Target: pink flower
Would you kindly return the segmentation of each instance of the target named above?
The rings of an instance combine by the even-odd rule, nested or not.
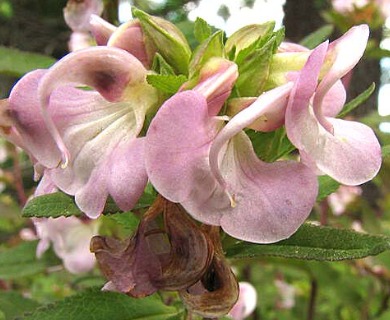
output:
[[[97,234],[99,226],[98,221],[83,221],[75,217],[60,217],[55,219],[51,218],[35,218],[33,219],[36,229],[38,237],[40,240],[37,247],[37,256],[39,259],[48,248],[52,242],[54,251],[58,257],[62,259],[65,267],[70,273],[81,273],[90,271],[95,265],[95,256],[90,252],[89,247],[90,241],[93,236]]]
[[[381,149],[378,141],[372,129],[361,123],[334,118],[336,114],[330,115],[325,114],[324,104],[325,96],[335,84],[339,80],[354,67],[364,52],[368,37],[368,28],[365,24],[351,29],[342,37],[328,46],[327,42],[323,43],[314,50],[298,77],[293,88],[286,111],[285,123],[287,134],[291,142],[297,147],[304,162],[310,166],[330,176],[341,183],[348,185],[358,185],[372,179],[378,173],[381,163]],[[319,84],[317,83],[321,68],[325,68],[326,72]],[[330,59],[324,64],[326,54]]]
[[[220,96],[228,97],[237,77],[237,68],[234,63],[221,60],[213,63],[219,63],[220,68],[214,68],[215,72],[193,89],[178,93],[164,103],[153,120],[146,135],[145,156],[146,167],[150,181],[163,196],[173,202],[178,202],[196,219],[209,225],[220,225],[225,232],[237,238],[252,242],[267,243],[280,240],[293,234],[308,216],[315,201],[317,193],[317,179],[310,169],[299,163],[292,161],[281,161],[273,163],[265,163],[256,156],[250,140],[242,129],[280,102],[287,99],[293,84],[282,86],[261,95],[252,105],[236,115],[225,125],[226,117],[217,116],[224,103]]]
[[[242,320],[249,316],[256,308],[257,302],[257,293],[254,287],[250,283],[246,282],[239,282],[239,296],[238,300],[234,306],[230,311],[228,315],[235,320]]]
[[[69,47],[70,51],[74,51],[86,48],[92,45],[93,39],[89,32],[89,21],[92,14],[100,15],[103,11],[104,7],[102,0],[69,0],[64,10],[64,18],[67,25],[71,28],[73,32],[70,39],[69,43]]]
[[[25,149],[35,161],[40,172],[44,171],[58,188],[67,193],[74,196],[79,207],[91,218],[97,217],[103,210],[107,198],[110,194],[121,209],[128,210],[133,207],[142,193],[147,181],[146,173],[143,162],[143,139],[137,137],[142,129],[146,113],[154,109],[158,101],[157,91],[146,83],[147,71],[138,59],[124,50],[113,47],[95,47],[71,53],[48,70],[39,70],[29,73],[19,81],[13,89],[7,103],[15,123],[15,128]],[[89,91],[79,86],[86,85],[94,89]]]

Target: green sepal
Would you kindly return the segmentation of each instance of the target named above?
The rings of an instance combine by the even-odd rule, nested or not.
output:
[[[201,69],[207,62],[210,58],[215,57],[225,57],[223,42],[223,31],[217,31],[212,35],[204,41],[196,48],[190,61],[189,68],[190,79],[196,77]]]
[[[258,40],[248,47],[239,52],[235,61],[238,65],[239,75],[236,85],[240,95],[250,97],[259,96],[264,91],[264,87],[268,78],[270,70],[271,59],[284,37],[284,28],[277,31],[263,36],[258,39]]]
[[[151,16],[144,12],[133,7],[132,10],[133,16],[139,19],[143,31],[145,35],[145,41],[150,41],[161,55],[174,69],[176,73],[187,74],[188,70],[188,66],[191,54],[191,50],[186,39],[179,29],[172,23],[162,18]]]
[[[261,38],[272,33],[275,27],[275,22],[270,21],[262,24],[254,24],[245,26],[241,28],[232,34],[227,40],[225,45],[225,49],[227,53],[232,60],[236,60],[238,54],[243,50],[251,46]]]
[[[212,33],[212,29],[211,27],[206,21],[199,17],[196,18],[194,25],[194,35],[196,39],[199,43],[201,43],[210,37]]]

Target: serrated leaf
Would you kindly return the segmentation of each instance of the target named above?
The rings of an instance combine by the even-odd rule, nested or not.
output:
[[[99,320],[115,319],[116,320],[168,320],[180,313],[175,307],[165,305],[159,296],[155,295],[139,299],[132,298],[124,294],[113,292],[105,292],[98,289],[91,289],[53,304],[37,309],[31,314],[21,318],[21,320],[84,320],[88,319]]]
[[[300,42],[301,45],[311,49],[315,48],[318,45],[330,37],[334,30],[334,26],[332,25],[325,25],[323,26],[307,36],[303,39]]]
[[[36,69],[43,69],[48,68],[56,62],[55,59],[47,56],[35,53],[21,51],[16,49],[0,46],[0,73],[2,74],[20,77],[26,73]]]
[[[30,200],[23,209],[22,213],[23,217],[29,217],[27,218],[36,217],[43,217],[47,218],[50,217],[54,218],[62,216],[68,217],[69,216],[80,216],[82,213],[75,203],[73,197],[61,192],[54,193],[36,197]]]
[[[288,258],[323,261],[337,261],[351,259],[358,259],[369,256],[376,255],[390,248],[390,240],[388,237],[359,233],[351,230],[339,229],[329,227],[317,226],[310,224],[305,224],[300,227],[298,231],[288,239],[272,244],[254,244],[241,241],[227,248],[226,253],[227,258],[236,259],[255,258],[265,256],[278,256]]]
[[[206,21],[199,17],[197,17],[197,18],[194,25],[194,35],[198,42],[200,43],[202,42],[211,36],[212,30],[210,26]]]
[[[367,89],[345,105],[342,110],[338,115],[339,118],[343,117],[353,110],[368,99],[374,91],[375,89],[375,83],[372,83]]]
[[[187,79],[187,77],[183,75],[175,76],[177,75],[156,75],[152,74],[154,75],[148,75],[147,78],[147,82],[154,87],[164,92],[164,93],[173,94],[177,92],[181,86]]]
[[[43,271],[47,269],[47,267],[60,264],[59,260],[55,257],[53,253],[49,251],[44,254],[40,259],[36,259],[36,252],[37,240],[32,242],[24,242],[15,247],[0,251],[0,279],[13,279],[33,275]]]
[[[340,183],[328,176],[320,176],[318,177],[319,187],[319,192],[317,198],[317,202],[321,201],[329,195],[334,192],[339,188],[340,184]]]
[[[25,298],[21,294],[17,292],[10,291],[8,292],[0,292],[0,309],[4,315],[4,319],[9,320],[14,319],[18,316],[22,316],[25,312],[34,310],[39,307],[39,303],[33,300]]]

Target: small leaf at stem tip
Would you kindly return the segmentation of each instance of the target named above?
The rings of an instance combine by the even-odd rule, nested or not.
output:
[[[389,237],[378,235],[374,235],[359,233],[351,230],[331,228],[333,227],[316,226],[310,223],[306,223],[300,227],[298,231],[288,239],[275,243],[267,245],[247,243],[239,241],[227,248],[226,253],[227,258],[236,259],[258,258],[264,256],[277,256],[281,257],[307,260],[328,261],[336,261],[362,258],[375,255],[390,249],[390,241]]]

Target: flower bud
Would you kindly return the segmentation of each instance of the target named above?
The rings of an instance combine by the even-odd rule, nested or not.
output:
[[[188,73],[188,66],[191,55],[191,50],[186,39],[179,29],[172,23],[162,18],[151,16],[140,10],[133,8],[133,15],[138,18],[145,36],[146,47],[155,47],[157,51],[173,68],[177,73],[186,74]]]

